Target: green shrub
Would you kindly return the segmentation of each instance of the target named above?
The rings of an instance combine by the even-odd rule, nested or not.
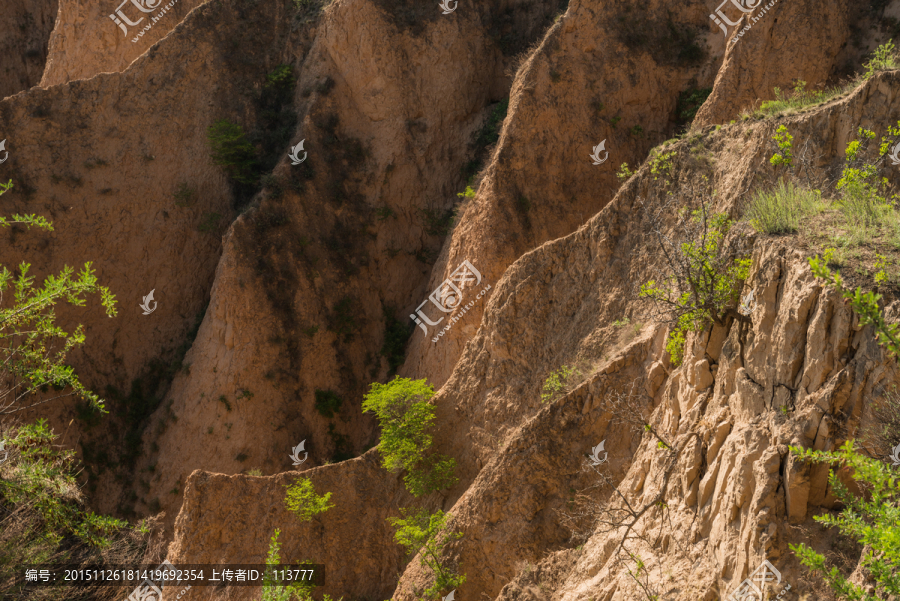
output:
[[[333,507],[334,503],[329,503],[332,493],[327,491],[324,495],[317,495],[312,482],[309,478],[301,478],[293,484],[286,487],[287,491],[285,502],[287,509],[295,514],[302,521],[310,521],[316,516]]]
[[[662,282],[651,280],[642,285],[639,296],[651,300],[662,315],[666,315],[672,326],[667,342],[667,348],[673,365],[678,366],[682,362],[686,333],[699,332],[714,324],[725,325],[726,318],[731,317],[742,321],[747,319],[734,309],[739,295],[738,285],[748,276],[751,265],[750,258],[733,258],[724,248],[724,239],[733,223],[726,214],[707,215],[706,203],[702,203],[700,209],[692,212],[690,220],[686,220],[682,240],[674,243],[663,238],[658,226],[654,228],[664,249],[671,272]]]
[[[876,137],[874,132],[861,127],[858,129],[859,139],[849,142],[846,151],[846,163],[836,187],[841,196],[839,206],[849,233],[848,243],[858,243],[873,237],[874,230],[884,227],[896,230],[898,225],[897,215],[887,195],[888,185],[887,178],[878,178],[878,167],[876,163],[866,159],[866,154],[870,141]],[[887,153],[887,145],[883,143],[880,152],[880,157]]]
[[[0,480],[0,599],[33,598],[26,594],[21,581],[16,585],[16,579],[21,577],[21,566],[40,563],[93,565],[100,566],[110,563],[108,557],[134,564],[142,563],[147,546],[149,532],[144,526],[132,527],[122,520],[97,514],[87,509],[77,478],[79,471],[74,451],[60,450],[56,443],[59,436],[52,433],[44,419],[6,431],[4,443],[9,456],[0,466],[3,476]],[[85,599],[107,599],[106,590],[92,586],[75,590],[66,588],[66,594],[46,588],[46,598]]]
[[[754,195],[753,199],[745,212],[744,216],[757,232],[769,234],[785,234],[797,232],[802,221],[823,210],[820,193],[803,189],[780,178],[775,187],[770,191],[757,191]]]
[[[276,528],[271,538],[266,560],[266,569],[264,573],[261,601],[315,601],[313,594],[314,584],[300,580],[286,584],[278,584],[286,580],[282,578],[276,578],[275,572],[282,563],[280,552],[281,546],[278,540],[281,532]],[[303,561],[293,565],[299,568],[314,565],[309,561]],[[333,601],[328,594],[324,594],[321,601]],[[342,597],[336,601],[342,601]]]
[[[623,162],[620,167],[616,174],[617,178],[621,181],[627,181],[630,177],[634,175],[634,171],[631,170],[626,162]]]
[[[465,574],[459,574],[449,567],[445,566],[441,556],[449,543],[459,540],[464,536],[461,532],[446,532],[451,515],[439,510],[430,515],[426,509],[401,508],[401,518],[388,518],[388,522],[396,529],[395,541],[404,547],[409,557],[413,557],[418,553],[422,567],[430,569],[435,580],[424,592],[425,598],[435,598],[461,586],[466,580]]]
[[[334,417],[335,413],[339,412],[342,404],[342,399],[334,392],[330,390],[323,390],[315,389],[315,407],[319,414],[329,419]]]
[[[240,125],[232,123],[225,119],[215,121],[208,129],[207,135],[213,161],[217,165],[223,167],[227,175],[234,181],[243,184],[254,185],[259,181],[258,164],[255,147],[248,141],[244,132]]]
[[[897,69],[900,65],[895,47],[892,41],[890,41],[878,46],[871,56],[869,61],[864,63],[865,71],[863,75],[863,79],[868,79],[878,71]]]
[[[48,275],[39,288],[34,286],[34,276],[29,276],[30,264],[23,261],[18,267],[18,275],[14,276],[5,266],[0,266],[0,296],[11,286],[15,293],[6,308],[0,308],[0,380],[9,388],[0,388],[0,415],[13,413],[33,406],[41,401],[33,397],[32,393],[48,391],[51,387],[57,391],[69,390],[54,397],[78,396],[96,410],[106,412],[102,399],[82,385],[73,368],[63,364],[68,353],[85,342],[84,328],[79,324],[70,334],[55,324],[55,305],[62,301],[76,307],[84,307],[90,294],[98,293],[108,316],[113,317],[117,314],[115,297],[107,287],[99,285],[91,263],[86,263],[76,277],[73,267],[64,266],[58,275]],[[53,230],[52,224],[44,218],[36,215],[13,215],[11,219],[0,216],[0,228],[17,225]],[[10,183],[0,185],[0,196],[14,186]]]
[[[212,233],[217,229],[218,223],[222,216],[216,212],[206,212],[197,227],[197,230],[203,233]]]
[[[387,359],[389,368],[389,376],[395,374],[397,370],[403,363],[405,359],[406,349],[409,340],[414,330],[415,326],[408,321],[399,320],[395,317],[393,308],[389,307],[385,307],[384,311],[385,321],[385,328],[384,341],[380,353],[383,356]]]
[[[558,370],[551,372],[543,384],[541,398],[542,403],[547,403],[552,402],[561,397],[582,374],[577,368],[564,365],[562,365]]]
[[[880,461],[862,455],[855,450],[853,441],[847,441],[836,453],[789,447],[797,459],[852,468],[851,475],[865,493],[858,495],[852,494],[833,470],[829,477],[830,488],[841,501],[843,508],[839,516],[830,515],[814,516],[816,521],[829,527],[836,527],[843,534],[852,538],[864,548],[859,564],[875,583],[873,591],[853,582],[835,567],[828,569],[825,557],[803,543],[789,546],[809,571],[822,577],[839,599],[849,601],[876,601],[900,595],[900,483],[891,467]]]
[[[382,429],[379,447],[384,467],[392,472],[407,471],[404,481],[408,490],[416,497],[452,486],[457,480],[454,474],[456,460],[437,454],[428,454],[433,439],[427,432],[435,418],[435,408],[429,402],[435,391],[426,381],[396,377],[387,384],[373,383],[362,404],[363,411],[375,413]]]
[[[682,91],[679,95],[676,104],[676,123],[682,126],[686,126],[691,124],[700,108],[712,92],[712,88],[693,88]]]

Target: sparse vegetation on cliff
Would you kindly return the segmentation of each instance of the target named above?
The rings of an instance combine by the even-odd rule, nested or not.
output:
[[[658,280],[650,280],[642,285],[639,296],[653,302],[657,318],[672,324],[666,346],[673,365],[680,365],[683,359],[685,337],[688,332],[700,332],[714,324],[724,325],[727,318],[746,319],[735,310],[740,290],[738,286],[749,274],[751,259],[741,256],[736,256],[725,247],[725,238],[733,224],[726,214],[709,215],[707,203],[701,201],[701,206],[688,214],[686,209],[680,209],[674,235],[667,234],[661,225],[660,213],[651,217],[651,225],[664,255],[669,273]],[[663,210],[675,210],[667,202]]]
[[[428,402],[434,396],[434,389],[424,380],[411,380],[397,376],[387,384],[373,383],[362,404],[363,411],[375,414],[382,429],[379,449],[384,467],[393,472],[406,471],[404,481],[408,490],[416,497],[452,486],[457,480],[454,474],[456,464],[455,460],[436,453],[429,453],[433,438],[428,432],[435,418],[435,407]]]
[[[19,598],[23,593],[22,566],[41,563],[85,565],[141,563],[147,548],[148,530],[142,525],[135,528],[123,520],[97,514],[88,509],[76,478],[78,470],[74,451],[61,450],[56,446],[58,438],[44,420],[4,431],[5,446],[4,461],[0,463],[0,598]],[[103,587],[89,587],[77,589],[66,589],[66,599],[111,599],[116,591]]]
[[[302,521],[310,521],[316,516],[331,508],[335,505],[329,502],[332,494],[328,492],[322,495],[316,493],[312,481],[308,478],[300,478],[297,482],[286,487],[287,491],[285,501],[286,507]]]
[[[422,592],[424,599],[435,599],[462,585],[466,580],[465,574],[459,574],[456,569],[449,567],[443,556],[447,545],[462,538],[463,532],[454,532],[449,528],[451,515],[439,510],[431,514],[426,509],[411,509],[401,508],[401,517],[388,518],[388,522],[396,529],[395,538],[396,542],[405,548],[410,559],[418,554],[422,565],[431,571],[433,578],[432,584]]]

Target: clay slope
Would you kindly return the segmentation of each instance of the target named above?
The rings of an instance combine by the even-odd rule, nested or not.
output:
[[[279,7],[271,6],[268,13],[216,1],[195,13],[190,39],[178,44],[160,44],[121,74],[107,74],[46,89],[34,88],[0,103],[0,129],[6,133],[9,159],[0,166],[0,179],[13,181],[15,188],[4,197],[9,211],[40,213],[55,222],[53,235],[5,230],[0,256],[4,265],[16,265],[25,259],[34,264],[32,274],[40,277],[69,265],[91,260],[101,281],[108,284],[120,302],[120,318],[108,320],[93,300],[84,309],[60,308],[60,324],[84,323],[90,344],[72,355],[72,363],[87,383],[113,401],[114,413],[129,422],[115,425],[112,439],[100,439],[99,445],[120,445],[125,434],[132,436],[173,358],[205,308],[221,246],[219,237],[233,214],[231,189],[221,170],[210,162],[205,127],[223,115],[243,114],[251,105],[240,93],[258,83],[261,75],[235,62],[239,54],[221,51],[220,35],[239,42],[254,20],[284,24],[271,37],[287,34],[288,24],[278,19]],[[182,184],[194,191],[189,206],[178,206],[174,195]],[[151,315],[144,315],[138,304],[152,289],[157,307]],[[118,504],[114,492],[100,501],[107,512]],[[260,62],[273,64],[266,45],[257,49]],[[58,421],[67,423],[75,416],[71,402]]]
[[[102,2],[87,2],[83,0],[60,0],[58,17],[49,41],[49,55],[40,85],[47,87],[79,79],[87,79],[99,73],[121,72],[135,59],[144,53],[179,24],[191,10],[202,4],[205,0],[110,0]]]
[[[429,267],[443,239],[438,222],[450,211],[462,186],[461,167],[471,159],[468,144],[485,119],[485,106],[510,84],[505,73],[511,60],[494,38],[509,27],[501,17],[508,9],[488,4],[443,18],[417,6],[356,1],[330,4],[311,31],[308,52],[287,54],[298,76],[292,106],[298,120],[260,194],[227,234],[207,313],[186,361],[191,372],[179,374],[145,436],[139,486],[145,490],[143,509],[165,508],[172,526],[187,477],[195,468],[232,474],[256,469],[267,475],[291,469],[290,449],[304,440],[310,457],[301,470],[354,456],[376,444],[373,421],[358,410],[369,381],[386,379],[395,360],[408,334],[404,306],[424,293]],[[554,5],[529,8],[518,24],[517,43],[525,44],[542,32]],[[303,139],[306,159],[297,167],[285,157],[287,149]],[[322,406],[323,400],[338,403],[331,409]],[[478,58],[459,62],[458,55]]]
[[[37,84],[41,79],[47,58],[48,40],[53,29],[57,13],[58,0],[16,0],[4,3],[3,18],[0,22],[0,99],[30,88]]]
[[[710,46],[707,10],[704,2],[688,2],[673,15],[664,2],[624,2],[572,1],[566,13],[519,66],[509,99],[509,113],[499,140],[477,188],[477,194],[467,207],[431,278],[430,288],[437,289],[467,259],[483,274],[487,284],[495,285],[510,264],[525,252],[575,230],[613,198],[619,183],[615,174],[622,164],[638,165],[653,146],[670,137],[677,128],[676,107],[680,93],[711,84],[722,55]],[[444,314],[429,301],[422,310],[432,322],[447,317],[438,325],[414,332],[404,372],[443,385],[478,326],[487,304],[480,299],[468,310]],[[599,165],[591,157],[594,147],[603,142],[605,150],[598,151]],[[452,318],[460,319],[444,334],[440,332]],[[467,305],[485,283],[463,298]]]
[[[636,504],[654,498],[662,484],[663,455],[650,437],[624,427],[610,403],[621,393],[653,411],[652,424],[680,450],[664,500],[670,510],[671,533],[660,546],[632,546],[647,563],[653,585],[667,600],[714,599],[725,595],[767,558],[802,595],[812,593],[786,546],[808,536],[793,526],[808,527],[817,508],[832,506],[823,470],[810,470],[787,460],[789,443],[829,450],[857,432],[870,400],[896,377],[869,329],[860,329],[842,302],[812,279],[803,253],[773,239],[750,235],[754,268],[744,287],[758,299],[750,327],[741,335],[736,325],[689,339],[685,365],[673,370],[663,349],[663,329],[647,323],[639,334],[625,334],[612,322],[627,317],[637,322],[641,307],[632,300],[635,286],[653,276],[662,261],[649,232],[647,212],[666,199],[646,164],[602,211],[577,232],[527,253],[512,265],[497,285],[482,322],[447,383],[435,398],[440,425],[435,446],[458,460],[461,483],[438,502],[455,517],[453,527],[466,535],[446,551],[445,561],[461,565],[468,578],[456,593],[461,599],[486,595],[492,598],[636,599],[640,594],[624,565],[613,557],[619,539],[615,533],[576,532],[586,540],[581,548],[564,519],[572,493],[598,484],[597,473],[585,469],[584,456],[603,439],[610,456],[602,469],[609,482]],[[860,123],[893,123],[900,119],[894,100],[900,88],[900,72],[879,75],[849,97],[803,116],[703,132],[666,148],[677,152],[672,174],[678,188],[706,175],[720,193],[714,209],[737,215],[747,191],[775,178],[768,161],[770,137],[779,124],[787,125],[797,140],[809,140],[823,158],[817,169],[830,174],[840,161],[838,153]],[[271,519],[267,508],[209,504],[201,525],[192,513],[179,516],[175,550],[196,544],[202,530],[231,516],[297,531],[288,518]],[[540,404],[540,387],[549,371],[573,362],[595,367],[581,387],[548,406]],[[391,598],[412,599],[430,579],[415,560],[408,565]],[[204,499],[226,498],[234,484],[196,472],[188,483],[203,483]],[[661,514],[651,509],[635,527],[634,534],[649,537],[661,527]],[[336,526],[319,554],[329,558],[348,541],[346,529]],[[377,455],[374,449],[360,459],[318,469],[315,473],[338,474]],[[375,470],[356,486],[381,487],[393,477]],[[339,590],[329,584],[323,590],[332,594],[364,594],[358,585]],[[596,491],[595,504],[608,503],[609,486]],[[394,504],[371,509],[378,516],[392,515]],[[350,516],[337,507],[329,518],[339,523]],[[389,532],[374,530],[373,534],[389,549]],[[608,339],[616,339],[620,352],[605,351]],[[302,544],[321,545],[305,537]],[[264,541],[252,547],[260,554]]]

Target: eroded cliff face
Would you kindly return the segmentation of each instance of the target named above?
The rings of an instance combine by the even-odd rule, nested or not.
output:
[[[588,530],[572,507],[608,507],[621,494],[636,504],[658,499],[669,509],[649,509],[631,531],[646,542],[631,542],[665,600],[711,600],[728,593],[765,558],[777,564],[785,580],[812,591],[786,549],[812,529],[811,514],[832,505],[824,471],[791,462],[786,445],[832,449],[866,421],[868,403],[896,378],[895,370],[841,302],[812,279],[803,247],[750,235],[754,268],[743,289],[758,299],[748,327],[718,328],[690,340],[684,366],[673,368],[664,349],[665,328],[646,319],[634,291],[663,265],[645,213],[666,198],[649,163],[623,185],[614,173],[626,162],[633,168],[679,127],[683,97],[713,87],[689,135],[672,144],[676,190],[706,175],[718,191],[715,209],[737,216],[750,191],[774,180],[770,139],[778,123],[809,144],[815,172],[831,177],[859,124],[897,122],[898,74],[888,73],[821,107],[782,120],[726,125],[739,111],[799,77],[817,87],[840,74],[861,21],[847,4],[776,3],[733,45],[709,18],[713,2],[690,2],[673,13],[668,2],[462,3],[452,14],[406,2],[340,0],[329,4],[233,0],[179,1],[135,43],[107,16],[117,8],[62,0],[42,86],[0,102],[0,135],[8,136],[9,161],[0,165],[0,180],[14,179],[10,210],[45,214],[57,225],[53,235],[8,230],[0,258],[8,266],[29,259],[40,276],[88,259],[121,301],[122,318],[108,321],[93,307],[60,310],[61,323],[86,323],[89,343],[72,361],[89,385],[109,393],[115,426],[73,428],[66,442],[80,440],[86,461],[96,469],[98,449],[129,447],[130,457],[92,479],[97,509],[142,515],[164,511],[169,560],[178,563],[261,563],[274,529],[282,529],[283,557],[327,564],[326,592],[336,597],[411,600],[431,581],[416,559],[407,563],[385,519],[414,504],[450,511],[463,536],[442,558],[467,573],[456,598],[636,600],[641,593],[617,550],[622,533]],[[379,468],[375,424],[358,409],[369,381],[385,381],[394,370],[438,387],[435,448],[457,459],[459,484],[422,501],[410,498],[398,477]],[[209,158],[207,127],[222,117],[242,125],[268,163],[257,190],[238,190]],[[437,342],[431,341],[458,311],[424,332],[406,319],[467,259],[482,279],[461,292],[470,307]],[[284,508],[284,486],[297,478],[288,452],[303,439],[310,457],[298,468],[337,504],[310,524],[301,523]],[[646,412],[679,453],[675,460],[623,423],[615,402],[624,395]],[[586,381],[562,398],[542,406],[539,393],[549,371],[578,364]],[[264,100],[269,75],[288,64],[295,81],[283,108],[296,120],[278,121]],[[197,589],[190,598],[256,599],[258,589]],[[610,455],[598,471],[585,469],[584,455],[603,440]],[[79,414],[67,403],[48,416],[63,427]],[[145,316],[137,304],[153,288],[159,308]],[[286,150],[303,140],[306,160],[292,166]],[[344,403],[332,416],[315,403],[337,397]],[[127,3],[128,19],[152,16]],[[654,537],[666,523],[679,524],[662,540]],[[127,471],[135,495],[115,481]],[[882,34],[869,32],[862,47],[872,47]],[[458,203],[467,182],[476,196]],[[498,127],[495,145],[485,122]]]
[[[59,15],[49,41],[49,52],[40,85],[46,87],[80,79],[88,79],[99,73],[114,73],[124,71],[132,61],[143,54],[179,24],[191,10],[202,4],[203,0],[133,0],[101,2],[89,2],[82,0],[60,0]]]
[[[646,561],[649,578],[665,599],[716,599],[730,592],[765,559],[778,566],[784,580],[805,595],[814,591],[788,552],[788,543],[808,540],[824,546],[829,540],[812,525],[811,515],[833,505],[824,470],[790,462],[787,445],[831,449],[857,432],[870,401],[897,377],[869,329],[860,329],[844,303],[814,280],[805,261],[807,253],[782,240],[760,237],[741,225],[752,246],[753,269],[743,291],[753,291],[757,303],[744,330],[736,323],[690,339],[684,365],[674,370],[663,347],[665,328],[649,323],[628,334],[612,323],[627,317],[638,322],[642,310],[630,292],[661,264],[646,214],[666,198],[646,164],[592,220],[570,236],[545,244],[514,262],[496,285],[479,328],[435,400],[440,424],[434,444],[459,462],[460,483],[436,501],[454,516],[453,528],[466,535],[448,548],[443,560],[463,566],[467,579],[456,595],[508,598],[635,599],[641,594],[617,551],[622,532],[578,531],[585,523],[570,519],[576,492],[588,490],[594,508],[614,502],[613,486],[636,506],[657,499],[667,504],[668,514],[650,508],[634,526],[628,548]],[[751,183],[774,178],[767,144],[777,124],[762,122],[713,130],[668,146],[677,153],[672,178],[680,186],[706,175],[719,191],[715,211],[737,212]],[[900,88],[897,72],[879,76],[849,96],[820,109],[783,121],[799,140],[809,138],[824,159],[818,169],[832,170],[838,158],[825,150],[842,147],[862,121],[891,123],[899,118],[893,99]],[[540,387],[549,370],[575,362],[593,367],[585,383],[548,407],[540,403]],[[679,452],[674,461],[658,448],[655,439],[625,425],[615,403],[624,394],[652,414],[652,424]],[[410,562],[393,593],[393,599],[413,599],[431,580],[416,561]],[[304,538],[303,529],[287,520],[278,523],[263,507],[242,509],[242,517]],[[343,529],[334,528],[317,552],[328,559],[351,543]],[[197,519],[183,512],[176,526],[176,541],[196,541]],[[600,473],[585,468],[585,455],[602,440],[609,455]],[[204,498],[227,498],[231,485],[223,479],[205,481]],[[366,487],[392,486],[401,495],[396,477],[373,469]],[[209,502],[203,523],[217,523],[236,508]],[[364,595],[360,587],[336,588],[324,587],[329,594]],[[315,473],[341,472],[347,463],[318,467]],[[384,518],[396,514],[392,505],[370,509]],[[378,530],[371,533],[390,549],[390,532]],[[224,552],[219,561],[233,560],[237,552]],[[187,485],[207,476],[198,471]],[[361,459],[378,457],[374,449]]]
[[[58,0],[12,0],[3,5],[3,18],[0,22],[0,99],[7,97],[37,85],[41,80],[48,54],[48,41],[52,32],[57,14]]]

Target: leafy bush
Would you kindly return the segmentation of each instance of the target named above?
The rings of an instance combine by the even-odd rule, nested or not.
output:
[[[896,50],[892,41],[889,41],[879,46],[878,46],[871,56],[869,61],[864,63],[865,71],[863,75],[863,79],[868,79],[875,73],[879,71],[897,69],[900,64]]]
[[[322,416],[330,419],[340,410],[342,403],[342,399],[334,392],[330,390],[325,390],[315,389],[315,408]]]
[[[296,581],[289,584],[277,584],[284,581],[283,577],[277,580],[274,573],[278,566],[282,565],[280,553],[281,546],[278,540],[281,531],[276,528],[271,538],[266,560],[266,569],[263,578],[262,594],[261,601],[315,601],[312,595],[314,585],[308,582]],[[307,560],[294,565],[300,568],[313,564]],[[322,601],[332,601],[330,595],[324,593]],[[342,597],[336,601],[342,601]]]
[[[214,122],[207,130],[207,136],[211,151],[211,156],[215,164],[222,167],[230,178],[234,181],[242,184],[255,185],[259,178],[257,157],[255,148],[247,139],[242,127],[225,119],[221,119]]]
[[[672,325],[667,341],[667,350],[674,366],[680,365],[683,359],[685,337],[688,332],[699,332],[712,325],[724,325],[728,317],[744,322],[747,318],[734,310],[739,294],[739,284],[748,276],[751,265],[750,258],[734,257],[724,249],[724,240],[733,223],[725,214],[708,215],[706,204],[702,202],[700,209],[693,211],[689,220],[683,213],[680,217],[682,233],[681,241],[673,241],[662,232],[658,223],[654,223],[653,228],[662,247],[671,272],[661,281],[651,280],[642,285],[639,296],[653,302],[661,316]]]
[[[676,104],[676,123],[682,126],[690,125],[693,121],[700,108],[712,92],[712,88],[693,88],[682,91],[679,95]]]
[[[565,391],[569,388],[574,380],[582,375],[578,368],[562,365],[558,370],[551,372],[543,384],[541,398],[542,403],[547,403],[552,402],[564,395]]]
[[[817,213],[823,208],[821,202],[821,194],[816,191],[810,191],[797,186],[780,178],[775,187],[770,191],[759,190],[755,194],[744,215],[757,232],[769,234],[785,234],[797,232],[802,221]]]
[[[384,311],[385,321],[385,326],[384,341],[380,353],[382,356],[386,357],[389,367],[389,375],[394,375],[399,367],[404,363],[407,344],[414,330],[415,326],[408,321],[399,320],[394,315],[394,310],[389,307],[385,307]]]
[[[828,101],[839,96],[858,84],[853,83],[845,87],[836,87],[817,91],[805,90],[806,81],[797,81],[792,91],[786,92],[777,87],[773,89],[775,99],[762,102],[759,108],[755,113],[758,117],[766,117],[786,113],[792,113],[813,105]]]
[[[849,242],[858,243],[873,236],[873,229],[884,227],[896,229],[898,221],[896,213],[887,195],[888,185],[887,178],[878,178],[878,167],[876,163],[866,159],[869,142],[876,137],[873,131],[860,127],[858,131],[859,139],[849,142],[846,151],[846,163],[836,187],[840,195],[840,209],[849,232]],[[888,151],[888,145],[883,139],[878,158],[883,157]],[[894,128],[889,128],[889,132],[895,132]]]
[[[17,412],[47,401],[73,395],[80,397],[95,409],[105,412],[103,400],[83,386],[72,368],[63,364],[68,353],[85,341],[84,327],[79,324],[71,334],[56,325],[54,308],[59,301],[78,307],[85,307],[88,294],[99,293],[101,304],[110,318],[117,314],[115,297],[106,286],[100,286],[89,261],[76,277],[73,267],[64,266],[59,275],[47,275],[41,287],[34,288],[34,276],[27,275],[32,265],[24,262],[18,266],[19,274],[16,278],[5,266],[0,266],[0,295],[12,285],[14,290],[13,303],[7,308],[0,309],[0,380],[9,384],[0,390],[0,415]],[[52,223],[37,215],[13,215],[11,219],[0,216],[0,227],[20,225],[53,231]],[[47,392],[51,387],[56,391],[70,390],[66,393],[56,395],[49,399],[31,401],[31,394],[39,392]],[[10,183],[0,185],[0,196],[14,186]]]
[[[419,554],[421,565],[430,569],[434,577],[434,583],[424,591],[425,598],[434,598],[457,588],[467,580],[465,574],[457,574],[455,570],[444,566],[441,555],[448,544],[464,537],[462,532],[444,532],[447,528],[450,515],[438,509],[433,515],[424,509],[413,509],[401,508],[401,518],[388,518],[388,522],[396,529],[395,541],[405,548],[409,558]]]
[[[882,296],[872,291],[863,293],[858,286],[854,292],[845,288],[840,273],[831,272],[828,266],[832,261],[834,249],[828,249],[821,257],[817,255],[808,260],[812,271],[815,277],[822,279],[829,285],[835,288],[850,304],[853,309],[859,316],[859,323],[861,327],[872,325],[881,344],[886,347],[888,353],[896,358],[900,355],[900,326],[894,323],[887,322],[878,304]]]
[[[627,181],[635,172],[631,170],[626,162],[623,162],[620,166],[619,170],[616,173],[617,178],[621,181]]]
[[[816,521],[830,527],[837,527],[841,533],[854,539],[864,547],[860,564],[875,582],[873,591],[852,582],[835,567],[828,569],[825,558],[804,543],[789,546],[809,571],[822,577],[839,599],[850,601],[875,601],[900,594],[900,491],[900,481],[893,470],[883,462],[862,455],[855,451],[853,441],[847,441],[836,453],[789,447],[798,459],[852,468],[852,477],[864,491],[860,497],[851,493],[833,470],[829,477],[830,486],[844,506],[839,516],[814,516]]]
[[[76,478],[78,471],[74,451],[57,450],[54,444],[58,436],[52,433],[44,419],[5,432],[5,444],[8,457],[0,466],[2,473],[0,480],[0,598],[26,598],[21,584],[15,585],[16,576],[21,578],[21,566],[39,563],[103,565],[109,563],[142,563],[147,546],[148,530],[142,526],[133,528],[125,521],[97,514],[87,509]],[[76,589],[65,588],[66,593],[52,598],[79,599],[116,599],[114,590],[89,587]]]
[[[293,484],[286,487],[287,491],[285,502],[288,510],[296,514],[301,521],[310,521],[317,515],[323,513],[335,505],[329,502],[332,492],[327,492],[323,495],[317,495],[312,482],[309,478],[301,478]]]
[[[375,413],[382,429],[379,447],[383,466],[391,472],[407,471],[404,481],[407,488],[413,495],[418,496],[452,486],[457,480],[454,474],[456,460],[437,454],[428,454],[433,439],[427,432],[435,418],[435,407],[428,402],[435,392],[425,379],[418,380],[396,377],[387,384],[373,383],[362,404],[363,411]]]

